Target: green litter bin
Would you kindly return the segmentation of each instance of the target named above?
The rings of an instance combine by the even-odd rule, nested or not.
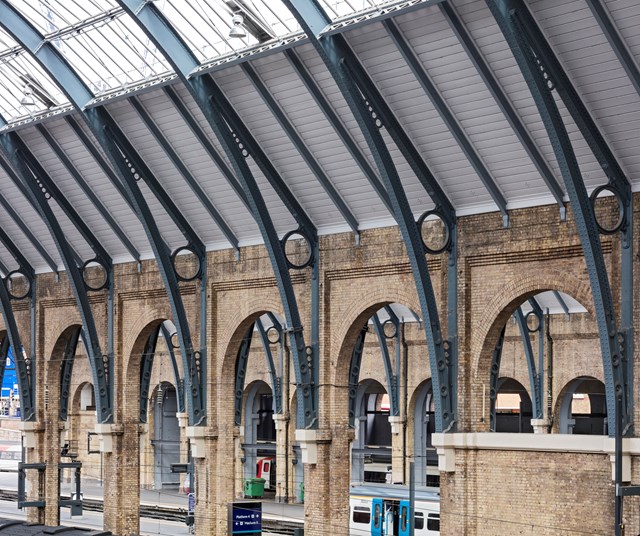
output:
[[[300,485],[300,501],[303,502],[304,502],[304,482],[301,482]]]
[[[265,478],[250,478],[245,480],[244,485],[244,496],[248,498],[264,498],[264,492]]]

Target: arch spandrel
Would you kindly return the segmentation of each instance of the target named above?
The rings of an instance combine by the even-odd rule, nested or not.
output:
[[[473,377],[481,378],[484,373],[488,376],[492,353],[499,335],[500,331],[517,307],[529,298],[541,292],[555,290],[571,296],[583,305],[589,313],[593,315],[593,303],[588,279],[571,278],[567,277],[567,273],[560,270],[546,270],[538,275],[530,268],[525,275],[516,276],[510,281],[501,280],[499,292],[495,292],[492,299],[487,304],[479,304],[479,310],[472,312],[471,339],[469,349],[472,362]]]

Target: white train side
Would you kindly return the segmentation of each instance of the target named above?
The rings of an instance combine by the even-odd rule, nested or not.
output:
[[[350,492],[350,536],[408,536],[410,529],[409,490],[407,486],[377,484],[379,485],[352,485]],[[440,498],[437,488],[417,487],[415,494],[415,525],[414,532],[415,536],[434,536],[440,534]]]

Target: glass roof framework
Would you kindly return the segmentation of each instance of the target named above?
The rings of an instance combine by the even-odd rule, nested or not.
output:
[[[165,76],[172,72],[172,68],[147,37],[114,0],[10,0],[11,4],[26,17],[49,42],[55,45],[89,87],[96,97]],[[149,0],[160,10],[186,42],[201,63],[207,63],[265,42],[272,41],[300,31],[298,24],[280,0]],[[68,104],[68,100],[31,57],[5,32],[0,31],[0,112],[9,123]],[[318,0],[333,21],[398,1],[368,0]],[[234,14],[242,14],[246,36],[230,38]]]

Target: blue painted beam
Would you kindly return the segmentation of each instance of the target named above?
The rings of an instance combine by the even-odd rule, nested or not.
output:
[[[259,75],[249,62],[241,64],[244,72],[250,80],[276,119],[307,164],[327,194],[338,209],[356,236],[359,235],[357,220],[348,206],[334,186],[297,131],[263,81]]]
[[[412,270],[423,317],[433,383],[433,391],[441,396],[434,396],[436,431],[452,431],[456,427],[457,371],[457,355],[450,352],[450,341],[444,341],[441,330],[436,300],[425,256],[424,244],[396,169],[380,131],[379,120],[394,139],[441,212],[443,220],[453,229],[455,222],[455,211],[432,175],[425,175],[428,170],[417,152],[362,67],[352,53],[342,36],[337,35],[320,38],[316,37],[330,21],[316,0],[284,0],[284,4],[296,18],[311,40],[340,89],[366,138],[377,165],[380,175],[390,199],[394,214],[404,241]],[[449,333],[450,338],[455,337],[455,333]]]
[[[366,336],[368,332],[368,325],[366,322],[358,335],[354,344],[350,363],[349,376],[349,385],[348,389],[349,399],[349,409],[348,414],[350,427],[355,427],[355,419],[357,412],[356,404],[362,355],[363,353]]]
[[[626,370],[620,358],[622,354],[618,339],[618,331],[612,296],[594,212],[586,190],[569,136],[552,94],[552,88],[557,88],[561,96],[572,90],[564,86],[560,74],[561,67],[557,59],[546,53],[542,57],[541,53],[549,46],[535,30],[536,26],[531,17],[526,6],[521,1],[499,0],[486,0],[490,9],[509,45],[522,72],[541,116],[550,139],[565,182],[583,249],[591,286],[600,339],[609,419],[609,434],[613,435],[621,433],[613,422],[620,422],[625,432],[631,424],[626,386],[631,379],[626,377]],[[607,156],[605,147],[595,145],[591,148],[598,159]],[[591,117],[584,110],[586,116],[580,118],[579,127],[587,127]],[[571,101],[574,111],[584,107],[578,99]],[[623,413],[617,416],[618,402]],[[592,143],[598,134],[592,132]],[[542,60],[543,73],[537,60]],[[551,80],[544,77],[547,73]]]
[[[240,118],[212,78],[208,75],[188,77],[199,64],[192,52],[153,3],[140,4],[137,0],[118,0],[119,4],[130,14],[168,60],[179,75],[212,128],[232,165],[236,177],[245,193],[252,213],[262,235],[273,269],[286,318],[298,391],[299,427],[311,428],[317,427],[317,383],[312,380],[318,373],[318,339],[313,337],[318,317],[316,310],[319,293],[317,289],[320,280],[312,275],[312,345],[306,346],[296,297],[289,272],[289,266],[269,212],[259,187],[246,160],[248,156],[252,157],[299,225],[299,231],[305,234],[312,252],[317,252],[317,233],[315,227]],[[318,259],[316,255],[313,270],[316,275]]]
[[[36,127],[38,131],[45,139],[51,148],[73,178],[87,196],[115,234],[136,261],[140,261],[140,254],[121,228],[114,219],[108,210],[89,186],[69,157],[44,125],[38,124]]]
[[[0,135],[0,147],[14,172],[9,174],[14,181],[18,180],[26,190],[30,201],[41,215],[54,239],[68,275],[70,285],[78,307],[83,327],[83,339],[91,365],[96,396],[97,418],[100,423],[111,422],[113,418],[112,399],[112,391],[109,385],[111,375],[101,350],[100,343],[83,276],[77,262],[76,256],[50,206],[45,193],[47,189],[41,181],[38,185],[31,166],[20,156],[25,151],[21,140],[11,132]],[[111,268],[110,259],[107,255],[108,264],[104,266],[108,273]]]
[[[219,212],[215,207],[196,179],[184,163],[164,134],[160,129],[137,97],[132,97],[129,101],[141,118],[156,140],[165,152],[174,166],[180,173],[221,231],[234,250],[238,251],[239,247],[237,238],[227,223]]]
[[[637,64],[607,11],[607,9],[601,0],[586,0],[592,12],[608,41],[626,72],[636,91],[640,96],[640,71]]]
[[[35,393],[35,362],[27,359],[25,352],[21,350],[23,347],[14,314],[10,298],[4,283],[0,281],[0,313],[2,314],[10,343],[13,350],[14,358],[17,370],[17,378],[19,386],[19,392],[21,408],[21,421],[36,421]]]
[[[492,354],[492,359],[490,367],[489,395],[490,397],[490,420],[489,427],[490,431],[495,432],[496,430],[496,405],[498,390],[499,374],[500,370],[502,353],[506,328],[506,324],[502,329],[500,333]]]
[[[69,333],[65,344],[65,348],[63,352],[60,376],[60,394],[59,417],[61,421],[68,421],[69,401],[71,397],[71,384],[74,360],[78,342],[82,328],[78,325]]]
[[[171,334],[169,333],[165,320],[162,324],[161,330],[165,341],[165,345],[170,358],[176,387],[178,404],[178,412],[182,413],[186,412],[185,407],[184,381],[181,377],[177,362],[174,346],[171,343]]]
[[[390,415],[396,416],[400,415],[399,398],[399,380],[398,373],[394,374],[387,345],[387,339],[384,333],[383,327],[377,313],[372,316],[373,325],[378,339],[380,349],[387,382],[387,386],[390,402]],[[398,338],[400,328],[399,323],[392,320],[396,328],[396,346],[399,343]]]
[[[158,324],[151,332],[146,342],[141,361],[140,372],[139,397],[139,419],[141,423],[148,423],[148,411],[147,411],[150,392],[150,384],[154,359],[156,351],[159,334],[163,324]],[[175,388],[178,389],[178,384]]]
[[[532,403],[533,415],[533,419],[543,419],[542,395],[539,380],[540,378],[538,373],[534,357],[529,330],[527,326],[526,320],[521,308],[517,308],[515,314],[521,335],[529,376]],[[543,335],[542,328],[538,333],[539,340],[543,340]],[[542,318],[540,318],[540,329],[542,326]]]
[[[244,337],[241,342],[236,359],[234,388],[234,424],[238,426],[242,424],[242,408],[244,389],[244,384],[246,375],[249,353],[251,348],[254,325],[253,322],[249,327]]]
[[[391,202],[383,184],[375,171],[364,154],[359,147],[338,116],[334,109],[297,54],[294,49],[287,49],[284,53],[292,66],[321,110],[348,150],[390,213],[392,213]]]
[[[223,174],[230,185],[249,211],[251,210],[246,194],[232,171],[218,152],[202,128],[174,89],[168,86],[163,89],[178,112],[194,134],[209,156]]]
[[[444,15],[470,59],[508,121],[560,207],[561,217],[564,221],[566,215],[566,210],[564,204],[564,193],[554,174],[498,81],[485,60],[451,3],[445,1],[439,4],[439,8]]]
[[[0,205],[3,209],[13,220],[24,234],[35,249],[54,273],[58,273],[58,268],[56,263],[47,252],[42,245],[31,231],[28,226],[16,212],[6,198],[0,194]]]
[[[392,19],[386,19],[383,23],[384,27],[425,92],[428,96],[436,110],[464,153],[505,219],[508,222],[507,202],[495,181],[495,179],[484,163],[470,140],[459,123],[435,84],[396,24]]]
[[[282,385],[282,381],[276,370],[272,353],[266,331],[261,320],[259,318],[256,322],[256,326],[264,349],[267,368],[271,379],[274,402],[274,413],[279,414],[283,414]],[[288,400],[287,403],[288,408]]]
[[[560,293],[558,291],[554,290],[555,291],[552,291],[554,296],[558,302],[564,313],[567,319],[569,319],[570,314],[569,309],[565,301],[562,297]]]
[[[0,229],[0,241],[5,247],[18,264],[19,268],[29,281],[31,285],[35,276],[35,272],[33,268],[21,251],[1,226]]]
[[[19,165],[24,170],[21,174],[24,183],[30,187],[34,181],[41,184],[45,197],[49,196],[55,201],[78,230],[98,258],[108,270],[112,263],[111,257],[99,240],[91,230],[85,220],[77,212],[68,199],[60,190],[41,164],[22,139],[15,131],[0,134],[0,137],[8,139],[7,143],[2,142],[9,158],[13,164],[14,168],[19,169],[17,161],[21,160]]]

